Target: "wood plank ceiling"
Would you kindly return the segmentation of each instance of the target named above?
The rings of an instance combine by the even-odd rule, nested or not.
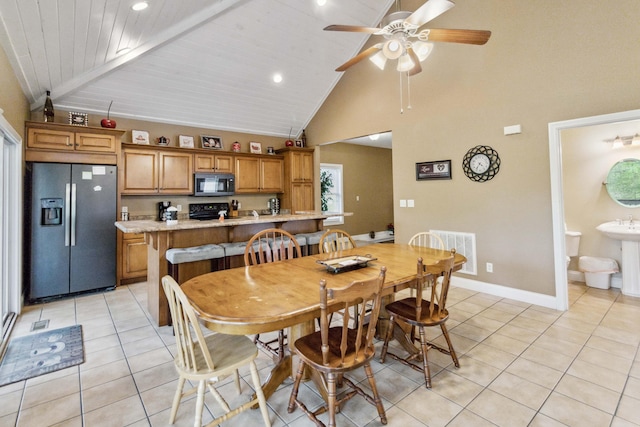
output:
[[[51,90],[54,105],[64,110],[79,111],[105,118],[110,101],[112,118],[122,117],[216,129],[280,136],[298,136],[342,76],[334,69],[359,52],[368,36],[360,33],[349,34],[322,31],[327,24],[346,24],[376,26],[393,4],[394,0],[328,0],[322,7],[314,0],[147,0],[149,7],[140,13],[130,9],[135,0],[0,0],[0,41],[34,111],[42,108],[46,90]],[[271,79],[275,73],[282,73],[283,83],[277,84]]]

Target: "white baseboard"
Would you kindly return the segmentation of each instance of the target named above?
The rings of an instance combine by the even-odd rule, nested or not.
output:
[[[456,276],[453,276],[451,282],[452,286],[463,288],[492,295],[541,306],[553,309],[557,309],[558,304],[555,296],[536,293],[532,292],[479,281]]]

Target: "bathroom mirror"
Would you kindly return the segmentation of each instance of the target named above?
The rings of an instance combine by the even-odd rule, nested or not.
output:
[[[621,205],[627,207],[640,207],[640,160],[632,158],[628,158],[617,162],[610,170],[607,176],[606,186],[608,193],[612,199]]]

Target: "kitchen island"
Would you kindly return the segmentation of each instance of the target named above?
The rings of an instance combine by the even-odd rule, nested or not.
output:
[[[168,249],[190,247],[213,243],[240,242],[248,241],[255,233],[267,228],[281,228],[292,234],[307,233],[323,230],[323,220],[330,216],[317,212],[298,212],[294,214],[265,215],[228,218],[223,221],[217,220],[202,220],[180,219],[176,224],[170,225],[165,222],[150,220],[116,221],[115,226],[124,233],[144,233],[147,250],[147,273],[148,309],[150,314],[160,327],[169,323],[169,313],[166,297],[161,289],[160,279],[168,273],[168,266],[165,254]],[[352,214],[346,213],[342,215],[348,216]]]

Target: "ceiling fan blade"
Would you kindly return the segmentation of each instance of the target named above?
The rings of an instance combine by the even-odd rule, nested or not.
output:
[[[491,35],[491,31],[479,30],[453,29],[428,29],[428,41],[442,42],[463,43],[467,44],[484,45],[488,41]]]
[[[376,34],[382,30],[379,28],[371,27],[367,27],[348,25],[330,25],[324,28],[325,31],[338,31],[357,32],[361,32],[365,33]]]
[[[408,76],[412,76],[421,72],[422,68],[419,59],[417,55],[411,47],[408,47],[407,50],[408,55],[409,55],[414,63],[414,67],[412,69],[408,71]]]
[[[359,54],[343,64],[336,69],[336,71],[344,71],[362,60],[367,58],[381,49],[378,44],[363,51]]]
[[[428,0],[408,17],[404,21],[405,23],[419,27],[430,21],[448,10],[454,6],[453,2],[449,0]]]

